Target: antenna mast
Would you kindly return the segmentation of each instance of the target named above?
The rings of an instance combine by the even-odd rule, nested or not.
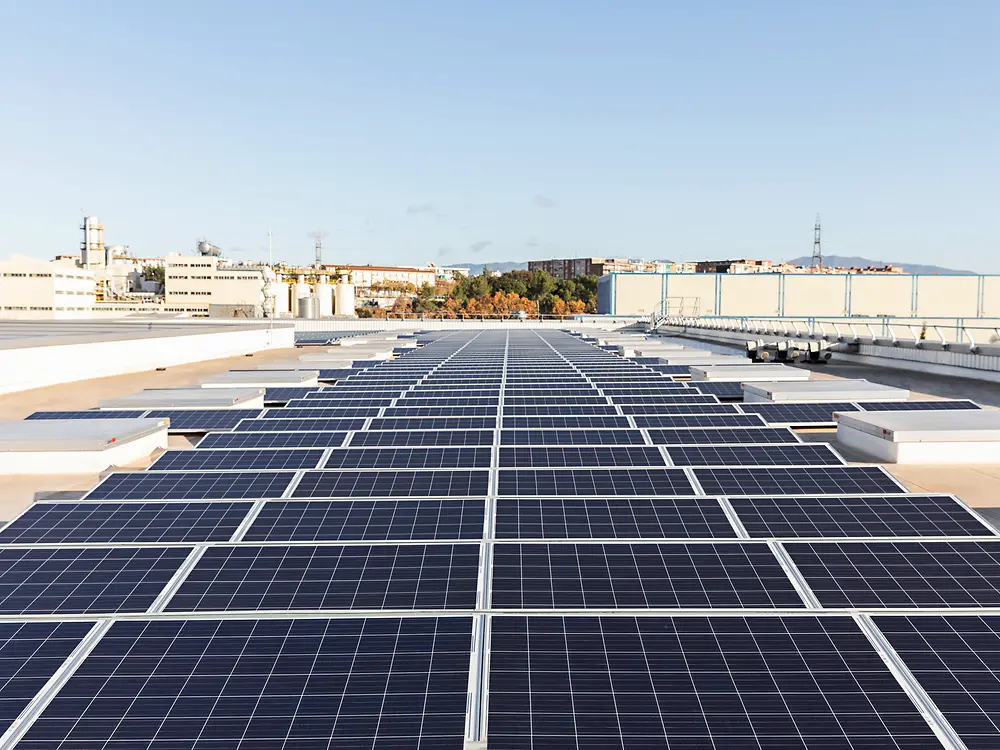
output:
[[[315,266],[318,267],[322,265],[322,239],[329,234],[325,229],[319,229],[310,233],[309,236],[315,238]]]
[[[814,229],[814,239],[811,263],[812,268],[821,270],[823,267],[823,263],[821,243],[821,228],[820,215],[817,213]]]

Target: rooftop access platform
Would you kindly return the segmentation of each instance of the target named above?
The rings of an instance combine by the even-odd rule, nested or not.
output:
[[[261,387],[214,388],[196,387],[184,387],[180,388],[148,389],[133,394],[106,399],[99,401],[99,408],[103,410],[163,409],[170,408],[199,409],[251,409],[264,407],[265,388]]]

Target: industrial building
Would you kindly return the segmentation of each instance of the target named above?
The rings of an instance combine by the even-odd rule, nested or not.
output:
[[[246,317],[261,317],[264,304],[265,271],[261,268],[228,265],[222,258],[211,255],[190,256],[170,255],[165,260],[165,307],[175,310],[182,310],[194,315],[208,315],[212,305],[246,309]]]
[[[559,279],[567,280],[583,275],[603,276],[612,273],[662,273],[670,270],[670,264],[658,261],[651,262],[618,258],[607,258],[591,257],[587,258],[541,260],[528,262],[528,271],[543,271]]]
[[[89,270],[77,268],[73,263],[55,261],[51,262],[23,256],[14,256],[8,260],[0,262],[0,316],[7,319],[66,319],[90,317],[95,301],[95,273]]]
[[[823,317],[846,318],[862,316],[878,317],[941,318],[1000,317],[1000,275],[940,275],[892,273],[848,273],[826,274],[785,273],[680,273],[646,274],[614,273],[601,278],[598,283],[598,313],[618,315],[753,316]]]

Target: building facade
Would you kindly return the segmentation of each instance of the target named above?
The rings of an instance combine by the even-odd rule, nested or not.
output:
[[[0,261],[0,319],[69,319],[90,317],[95,303],[95,277],[92,271],[79,268],[72,262],[50,262],[28,257],[15,256],[6,261]]]
[[[190,256],[168,255],[165,262],[164,305],[167,312],[186,312],[192,315],[208,315],[211,305],[262,308],[264,303],[264,271],[260,268],[227,265],[225,260],[212,256]]]
[[[612,273],[662,273],[670,270],[670,264],[665,262],[636,260],[621,258],[608,258],[590,257],[592,258],[553,259],[528,262],[528,271],[542,270],[558,279],[568,280],[582,275],[603,276]]]

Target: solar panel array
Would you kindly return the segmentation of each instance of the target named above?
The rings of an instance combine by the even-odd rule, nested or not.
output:
[[[767,405],[724,403],[740,397],[730,385],[680,382],[689,369],[618,357],[567,332],[525,330],[417,332],[420,348],[340,373],[323,389],[274,389],[268,409],[178,414],[179,429],[208,431],[195,450],[165,452],[144,472],[112,472],[81,500],[37,502],[0,532],[0,747],[55,748],[467,748],[477,741],[491,748],[904,748],[1000,746],[1000,614],[1000,539],[994,529],[952,495],[911,494],[881,467],[849,465],[828,445],[805,443],[784,425],[826,423],[835,411],[876,409],[878,404]]]

